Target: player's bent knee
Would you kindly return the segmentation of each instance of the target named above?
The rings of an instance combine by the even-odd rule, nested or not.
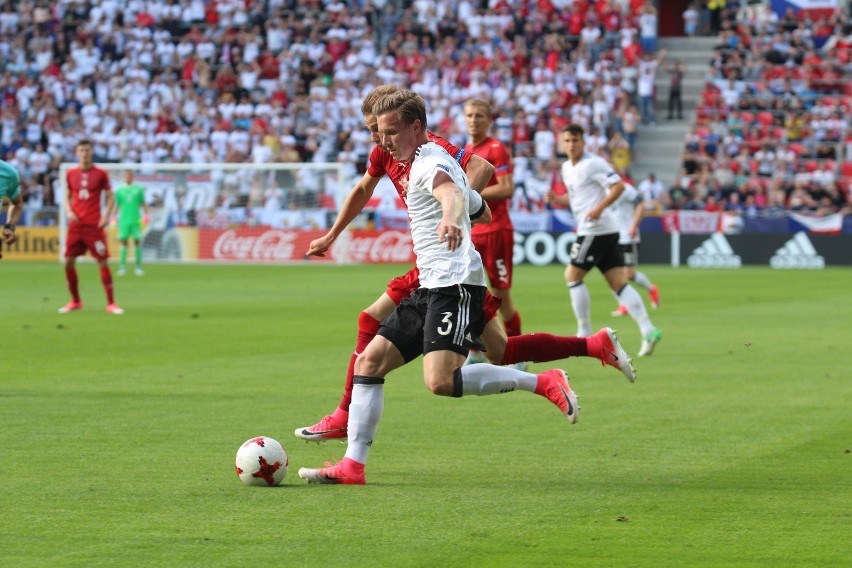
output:
[[[438,374],[428,375],[424,376],[424,381],[428,389],[434,394],[441,396],[453,396],[453,378],[452,374],[447,375],[447,374],[442,373]]]
[[[365,376],[378,376],[377,373],[381,365],[381,359],[373,356],[366,352],[359,354],[355,361],[354,370],[355,374]]]

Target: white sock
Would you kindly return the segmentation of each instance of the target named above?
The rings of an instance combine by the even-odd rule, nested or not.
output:
[[[472,364],[461,368],[462,387],[460,396],[482,396],[505,393],[520,390],[535,392],[538,380],[537,375],[517,370],[510,367],[505,367],[488,364]]]
[[[649,278],[642,272],[636,271],[632,280],[636,284],[645,289],[650,289],[653,285]]]
[[[577,322],[578,328],[577,337],[586,337],[592,335],[591,323],[590,300],[590,295],[588,290],[583,281],[578,282],[569,282],[568,286],[571,298],[572,306]]]
[[[348,445],[344,456],[365,465],[383,410],[383,379],[381,383],[365,384],[353,383],[352,398],[349,411],[348,426]],[[371,379],[374,381],[382,379]]]
[[[627,284],[616,297],[621,304],[625,305],[630,315],[637,323],[643,336],[652,331],[654,327],[648,315],[641,297],[637,291],[629,284]]]

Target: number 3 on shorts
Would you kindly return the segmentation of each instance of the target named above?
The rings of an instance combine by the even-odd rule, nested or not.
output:
[[[453,313],[451,312],[442,312],[443,318],[440,323],[446,324],[445,329],[439,326],[437,329],[438,334],[445,336],[449,335],[451,332],[453,327],[453,323],[450,318],[452,317]]]

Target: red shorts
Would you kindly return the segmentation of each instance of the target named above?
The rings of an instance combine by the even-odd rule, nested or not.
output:
[[[419,278],[419,270],[415,266],[404,275],[396,277],[389,281],[386,292],[397,306],[405,298],[410,297],[412,293],[420,287]],[[502,302],[502,298],[496,297],[486,290],[486,295],[483,307],[484,319],[483,321],[488,322],[496,315]]]
[[[472,235],[473,244],[479,253],[488,276],[491,288],[501,290],[511,288],[513,265],[514,230],[509,228],[491,232]]]
[[[77,223],[70,223],[66,237],[65,258],[76,257],[84,255],[87,249],[96,260],[108,259],[109,255],[106,236],[103,229],[92,225],[81,225]]]
[[[386,292],[397,306],[405,298],[410,297],[411,294],[420,287],[419,278],[419,269],[415,266],[405,274],[394,278],[388,282],[388,287]]]
[[[486,323],[495,317],[502,303],[502,298],[492,295],[490,291],[486,289],[486,294],[485,301],[483,306],[484,320]]]

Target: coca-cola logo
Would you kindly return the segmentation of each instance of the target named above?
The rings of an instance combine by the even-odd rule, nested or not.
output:
[[[347,260],[352,262],[371,263],[407,263],[413,261],[413,246],[410,231],[384,231],[376,234],[363,234],[353,233],[346,249]]]
[[[295,259],[295,241],[298,235],[294,232],[287,232],[279,230],[269,230],[257,235],[240,235],[234,230],[227,230],[218,237],[213,247],[213,258],[221,260],[270,261],[286,261]]]

